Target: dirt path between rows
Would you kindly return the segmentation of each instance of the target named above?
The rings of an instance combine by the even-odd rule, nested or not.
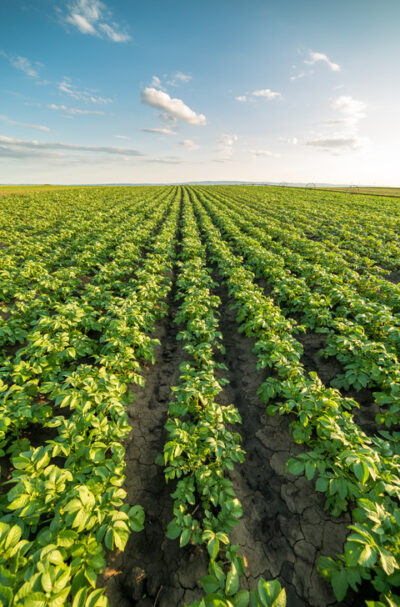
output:
[[[244,463],[236,467],[231,476],[235,490],[244,510],[243,518],[231,535],[232,542],[240,544],[248,562],[248,587],[254,587],[260,575],[267,579],[278,578],[286,590],[288,607],[324,607],[338,605],[331,588],[318,574],[316,566],[319,555],[333,556],[342,552],[350,518],[349,513],[335,519],[324,510],[324,498],[304,476],[296,477],[285,472],[285,465],[288,458],[303,451],[303,447],[294,443],[289,430],[289,418],[280,416],[270,417],[265,414],[265,407],[257,396],[257,389],[266,376],[266,371],[256,371],[256,357],[252,352],[255,341],[239,333],[235,310],[229,309],[234,300],[229,297],[226,286],[222,285],[216,291],[222,301],[221,314],[221,329],[226,350],[225,361],[229,369],[226,376],[230,382],[220,396],[220,402],[224,404],[235,403],[242,417],[242,425],[234,429],[242,434],[242,445],[246,453]],[[355,595],[349,593],[342,605],[364,605],[362,591]],[[220,282],[220,278],[215,274],[216,281]]]
[[[203,549],[189,545],[181,549],[178,540],[172,541],[166,538],[167,525],[173,516],[173,501],[170,495],[174,490],[174,483],[166,484],[162,467],[155,463],[156,456],[163,451],[167,436],[164,426],[167,420],[168,403],[171,397],[171,386],[176,385],[179,375],[179,365],[184,359],[184,353],[176,337],[179,328],[173,323],[177,307],[174,299],[176,294],[174,277],[173,287],[169,299],[169,315],[158,327],[156,335],[161,343],[156,352],[156,364],[146,369],[144,373],[146,383],[144,388],[132,387],[135,399],[128,412],[132,430],[126,449],[126,479],[127,501],[131,504],[141,504],[146,512],[144,531],[132,534],[123,553],[110,553],[104,580],[100,580],[100,585],[106,586],[106,593],[111,607],[177,607],[201,597],[201,591],[197,586],[201,577],[207,574],[207,557]]]
[[[231,541],[240,545],[247,562],[247,577],[242,587],[254,588],[260,575],[267,579],[278,578],[287,591],[287,607],[338,607],[331,588],[318,574],[316,566],[319,555],[333,556],[342,552],[350,518],[349,514],[338,518],[331,517],[324,509],[324,498],[305,477],[295,477],[285,472],[286,459],[304,450],[291,439],[288,417],[269,417],[257,395],[257,389],[266,376],[266,371],[256,371],[257,358],[252,352],[255,341],[239,333],[235,310],[229,309],[232,302],[225,285],[220,283],[215,292],[221,297],[220,323],[226,354],[219,359],[228,366],[228,371],[221,373],[230,381],[217,398],[221,404],[235,403],[244,422],[233,429],[242,434],[242,445],[246,453],[245,462],[235,468],[231,476],[235,490],[244,510],[243,518],[231,535]],[[156,352],[156,365],[145,368],[146,387],[131,386],[135,399],[128,411],[132,432],[126,444],[126,481],[127,499],[130,504],[142,504],[146,514],[144,532],[132,534],[124,552],[109,552],[106,572],[99,580],[99,586],[105,586],[110,607],[180,607],[202,597],[200,578],[207,573],[208,555],[202,547],[189,545],[181,549],[177,540],[171,541],[165,537],[167,526],[172,517],[173,501],[170,495],[174,489],[173,483],[166,484],[162,467],[155,464],[155,458],[163,449],[167,436],[164,428],[172,386],[178,382],[179,365],[186,357],[176,337],[179,330],[174,321],[177,308],[175,277],[169,299],[169,315],[158,326],[156,335],[161,343]],[[350,592],[341,606],[356,607],[364,606],[365,589],[356,594]]]

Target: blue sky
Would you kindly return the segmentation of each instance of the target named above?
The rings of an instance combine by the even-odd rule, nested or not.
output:
[[[0,7],[0,183],[124,183],[223,180],[400,185],[398,158],[400,154],[399,82],[400,46],[398,31],[400,4],[397,0],[338,0],[332,3],[318,1],[222,0],[197,3],[184,1],[84,0],[59,1],[41,0],[2,0]]]

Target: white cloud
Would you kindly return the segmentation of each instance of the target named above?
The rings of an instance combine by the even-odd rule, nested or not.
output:
[[[67,23],[74,25],[78,28],[81,33],[95,35],[97,34],[96,30],[90,22],[83,16],[77,13],[72,13],[66,17]]]
[[[114,135],[115,138],[123,140],[128,140],[129,138],[129,137],[122,135]]]
[[[346,95],[343,95],[336,98],[332,103],[332,108],[339,111],[345,115],[345,119],[343,119],[348,121],[349,125],[355,126],[358,122],[360,120],[366,116],[367,105],[364,102],[357,100],[350,96]]]
[[[68,152],[93,153],[97,154],[101,153],[110,155],[127,156],[143,156],[139,151],[128,148],[124,148],[108,146],[93,146],[55,142],[51,143],[16,139],[3,136],[0,136],[0,156],[15,157],[47,156],[61,156]]]
[[[170,129],[164,128],[141,128],[138,130],[145,132],[157,134],[170,135],[174,135],[177,133],[176,132]]]
[[[218,142],[221,146],[231,146],[238,140],[238,136],[236,135],[223,134],[220,138]]]
[[[191,150],[195,150],[199,149],[199,147],[194,141],[189,139],[186,139],[178,144],[185,148]]]
[[[73,108],[62,105],[49,104],[47,107],[52,110],[58,111],[62,111],[68,114],[73,115],[90,115],[88,114],[97,115],[106,115],[105,111],[90,110],[86,110],[77,108]]]
[[[316,63],[321,61],[325,63],[329,66],[332,71],[340,71],[341,69],[339,65],[331,61],[327,55],[323,53],[318,52],[310,51],[310,60],[306,60],[303,62],[309,65],[313,65]]]
[[[170,76],[168,81],[167,79],[167,84],[171,86],[177,86],[188,83],[192,78],[192,76],[178,71],[172,77]]]
[[[115,42],[125,42],[132,38],[128,34],[117,31],[116,27],[105,23],[100,23],[99,28],[109,39]]]
[[[111,12],[103,2],[99,0],[74,0],[67,5],[67,14],[64,15],[64,22],[77,28],[81,33],[106,38],[114,42],[125,42],[131,39],[130,35],[121,30],[120,26],[112,20],[112,16]]]
[[[65,77],[62,82],[58,83],[58,89],[60,92],[80,101],[102,104],[112,103],[112,99],[108,98],[104,98],[94,94],[91,90],[85,89],[79,90],[75,84],[74,86],[69,78]]]
[[[280,156],[280,154],[274,153],[268,150],[252,149],[254,150],[250,150],[250,152],[253,156],[258,157],[272,157],[279,158]]]
[[[269,100],[277,99],[282,97],[281,93],[272,90],[268,88],[266,89],[259,89],[245,95],[236,96],[235,99],[240,102],[245,102],[254,101],[253,97],[262,97]]]
[[[369,138],[359,135],[359,123],[366,115],[367,105],[363,102],[352,97],[343,95],[338,97],[332,101],[331,107],[343,116],[322,122],[327,128],[327,132],[312,134],[306,140],[307,145],[313,146],[336,154],[365,149],[371,144]],[[332,130],[335,128],[339,130]]]
[[[0,49],[0,55],[7,59],[13,67],[23,72],[27,75],[33,78],[37,78],[39,75],[39,69],[44,66],[39,62],[37,62],[33,65],[31,61],[25,57],[19,56],[9,55],[4,51]]]
[[[290,80],[293,81],[304,78],[307,74],[307,72],[302,71],[298,73],[298,74],[290,76]],[[309,73],[311,73],[310,71]]]
[[[15,126],[21,126],[23,127],[41,131],[44,132],[49,132],[50,128],[46,126],[26,123],[21,122],[8,119],[8,117],[3,115],[0,115],[0,119],[10,125]]]
[[[293,145],[297,145],[298,143],[298,138],[296,137],[289,137],[287,138],[281,137],[280,140],[288,144]]]
[[[198,125],[205,125],[207,121],[205,115],[196,113],[181,100],[177,98],[172,98],[165,92],[150,87],[143,90],[141,94],[141,100],[144,104],[161,109],[181,120],[189,124]]]
[[[338,153],[350,151],[355,151],[366,147],[369,143],[368,138],[355,135],[346,137],[339,135],[334,135],[331,137],[317,137],[314,139],[309,139],[306,143],[307,145],[317,147],[327,151],[332,151]]]
[[[192,78],[192,76],[187,74],[182,73],[182,72],[179,71],[175,73],[173,82],[179,81],[183,83],[185,83],[189,82]]]
[[[281,97],[281,93],[272,91],[271,89],[267,88],[268,89],[263,89],[257,90],[252,93],[253,96],[260,97],[264,97],[270,100]]]

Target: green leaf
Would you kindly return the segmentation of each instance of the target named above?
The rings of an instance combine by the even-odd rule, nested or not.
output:
[[[315,474],[316,466],[315,462],[309,461],[308,461],[305,466],[305,470],[306,476],[308,480],[312,480]]]
[[[239,587],[239,576],[236,568],[233,564],[227,575],[226,580],[225,593],[229,596],[230,596],[234,595],[237,591]]]
[[[31,499],[32,498],[28,495],[26,494],[22,494],[19,496],[8,505],[9,510],[16,510],[22,508],[23,508],[30,503]]]
[[[382,567],[387,575],[392,575],[396,568],[398,570],[398,565],[396,560],[389,551],[379,546],[378,549],[380,554],[380,558],[382,565]]]
[[[132,507],[129,511],[130,525],[133,531],[138,532],[142,531],[144,529],[144,525],[145,513],[143,507],[138,505]]]
[[[175,519],[173,519],[168,525],[166,535],[166,537],[172,540],[177,538],[180,534],[181,532],[181,528],[179,524],[177,523]]]
[[[219,552],[220,546],[219,541],[218,539],[214,537],[208,542],[207,549],[209,554],[211,558],[215,560],[216,559]]]
[[[24,607],[46,607],[46,603],[47,603],[45,594],[40,592],[35,592],[30,594],[28,598],[26,598],[24,603]]]
[[[258,583],[258,592],[261,599],[263,605],[267,607],[286,607],[286,594],[284,589],[282,589],[280,584],[277,580],[267,581],[261,578]]]
[[[337,570],[333,571],[331,579],[331,583],[336,597],[338,601],[342,601],[347,593],[348,585],[346,574],[344,570]]]
[[[319,477],[316,482],[315,489],[316,487],[316,491],[321,492],[326,492],[328,488],[329,484],[329,482],[327,478]]]
[[[246,590],[242,590],[237,593],[235,597],[232,598],[232,600],[234,607],[247,607],[249,603],[250,597],[250,592]]]
[[[180,539],[180,547],[182,547],[188,544],[191,536],[191,529],[187,529],[186,527],[182,533]]]
[[[49,572],[44,572],[41,576],[41,583],[44,590],[46,592],[50,593],[52,589],[53,586],[50,574]]]
[[[85,607],[86,603],[86,599],[88,591],[88,589],[86,588],[80,588],[76,594],[72,603],[72,607]]]
[[[6,538],[4,545],[5,550],[8,550],[11,546],[15,546],[17,544],[21,537],[22,533],[22,528],[17,525],[12,526],[7,533]]]
[[[211,595],[207,596],[203,599],[206,606],[207,607],[227,607],[227,603],[217,595],[215,594],[209,594]]]
[[[218,581],[215,577],[211,575],[206,575],[208,576],[203,577],[200,582],[205,592],[208,594],[215,592],[220,587]]]
[[[88,597],[85,604],[85,607],[107,607],[108,603],[106,598],[104,595],[104,589],[97,589],[93,591],[92,591]]]
[[[374,565],[377,559],[377,555],[375,551],[372,550],[371,546],[367,545],[365,545],[360,554],[358,560],[358,564],[362,566],[363,567],[370,567]]]
[[[364,484],[365,484],[369,476],[369,471],[368,467],[364,461],[360,461],[354,464],[353,465],[353,470],[358,480]]]
[[[304,470],[304,463],[298,460],[294,459],[290,459],[287,463],[287,469],[291,474],[296,475],[302,474]]]

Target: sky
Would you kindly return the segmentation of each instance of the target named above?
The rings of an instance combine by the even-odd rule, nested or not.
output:
[[[100,184],[105,183],[165,183],[195,181],[229,181],[400,186],[400,71],[399,0],[337,0],[333,2],[306,0],[204,0],[200,3],[186,0],[145,0],[0,0],[0,183]]]

